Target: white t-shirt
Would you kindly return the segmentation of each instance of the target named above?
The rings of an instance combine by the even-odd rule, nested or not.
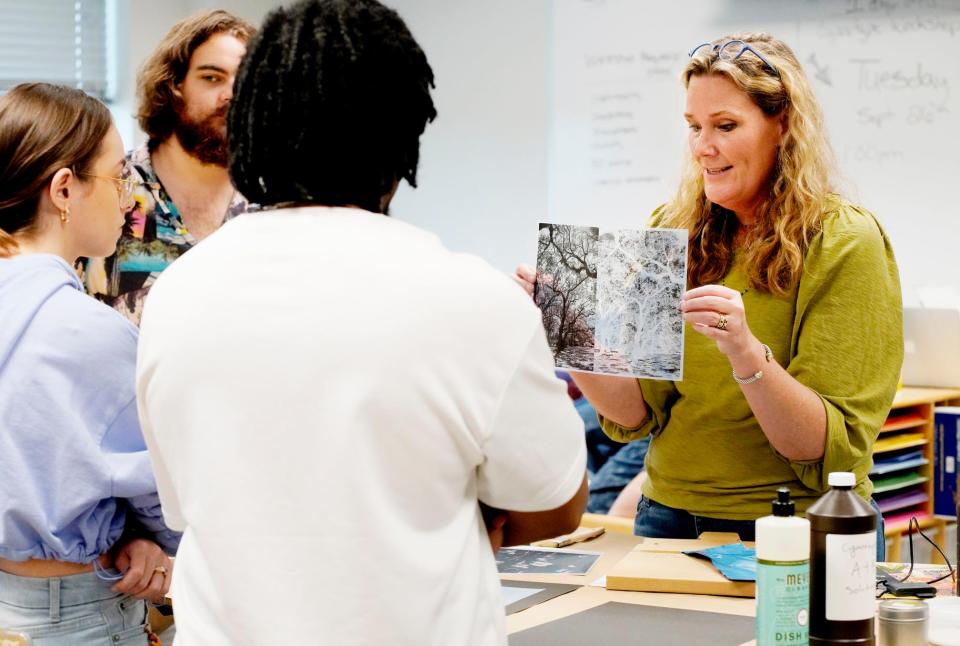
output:
[[[583,426],[554,370],[537,309],[519,287],[476,257],[448,252],[434,236],[404,223],[356,209],[315,207],[240,215],[170,266],[157,281],[144,310],[138,361],[138,400],[167,523],[184,532],[173,577],[178,646],[233,644],[399,644],[439,646],[505,644],[504,613],[493,558],[476,500],[508,510],[537,511],[560,507],[577,493],[586,468]]]

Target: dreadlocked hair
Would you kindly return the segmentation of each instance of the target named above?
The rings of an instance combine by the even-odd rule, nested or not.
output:
[[[266,206],[287,202],[340,206],[349,205],[380,213],[382,196],[389,194],[401,178],[416,188],[420,135],[437,114],[430,93],[435,79],[426,57],[399,15],[375,0],[307,0],[271,11],[249,48],[239,70],[228,119],[231,176],[238,190],[251,200]]]
[[[773,74],[757,56],[748,55],[732,60],[719,57],[716,48],[691,58],[681,76],[686,87],[693,76],[722,75],[729,79],[751,99],[767,116],[785,115],[786,133],[768,184],[768,195],[758,209],[756,224],[743,250],[747,275],[751,286],[759,291],[780,295],[788,293],[800,278],[804,257],[811,241],[820,231],[825,208],[834,198],[832,183],[835,165],[831,148],[825,136],[822,114],[807,77],[791,49],[783,42],[766,33],[727,36],[714,43],[720,45],[731,40],[741,40],[759,51],[776,68],[778,75]],[[662,226],[689,229],[689,282],[694,286],[715,283],[728,274],[734,259],[736,235],[740,226],[735,213],[707,200],[701,169],[688,151],[679,190],[665,208]]]

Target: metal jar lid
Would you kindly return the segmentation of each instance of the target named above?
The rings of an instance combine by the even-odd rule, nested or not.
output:
[[[882,600],[879,605],[878,616],[881,621],[902,622],[919,622],[927,620],[929,613],[929,609],[926,603],[920,600],[902,599],[889,599],[887,600]]]

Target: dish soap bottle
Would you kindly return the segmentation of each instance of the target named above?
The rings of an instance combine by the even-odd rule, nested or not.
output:
[[[833,472],[828,475],[828,482],[832,488],[806,511],[811,527],[811,590],[809,641],[810,645],[841,644],[848,646],[875,644],[874,625],[876,586],[877,518],[875,510],[852,490],[856,481],[853,472]]]
[[[804,646],[808,643],[809,593],[810,525],[808,520],[794,516],[795,507],[787,487],[777,489],[777,499],[772,502],[772,515],[759,518],[755,526],[757,569],[757,582],[756,639],[757,646]]]

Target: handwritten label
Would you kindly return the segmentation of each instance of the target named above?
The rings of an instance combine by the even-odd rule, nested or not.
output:
[[[826,535],[826,564],[825,615],[829,621],[853,621],[873,618],[875,611],[877,533],[872,531],[867,533],[850,535],[830,534]]]

